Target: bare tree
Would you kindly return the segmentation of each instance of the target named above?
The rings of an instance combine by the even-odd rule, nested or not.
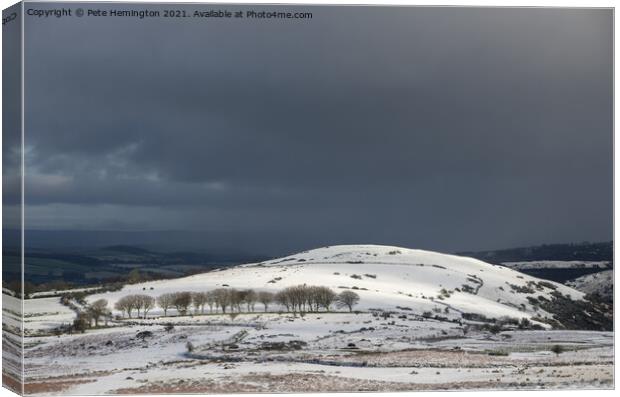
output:
[[[192,302],[192,296],[191,292],[179,292],[174,294],[175,296],[173,304],[176,309],[181,315],[185,315],[188,309]]]
[[[207,303],[209,307],[209,311],[213,313],[213,307],[215,306],[217,311],[217,297],[215,291],[209,291],[205,293]]]
[[[353,308],[358,303],[360,298],[358,294],[354,292],[350,291],[344,291],[337,295],[336,304],[340,307],[347,307],[351,313]]]
[[[126,305],[130,307],[132,311],[133,310],[137,310],[137,317],[140,317],[140,314],[143,307],[142,303],[143,295],[128,295],[123,298],[126,300]]]
[[[108,305],[108,301],[104,299],[99,299],[91,304],[88,311],[89,311],[90,317],[94,320],[96,328],[98,327],[99,319],[107,314],[108,310],[107,305]]]
[[[304,286],[304,295],[305,303],[309,311],[313,312],[312,311],[316,312],[319,310],[318,293],[320,287],[316,286]]]
[[[250,312],[250,311],[254,312],[255,308],[255,304],[258,298],[257,294],[254,290],[250,289],[245,291],[244,302],[246,303],[247,311]]]
[[[72,330],[78,331],[82,333],[84,333],[87,328],[90,327],[91,321],[90,313],[82,312],[81,311],[77,313],[77,317],[73,320]]]
[[[286,311],[291,311],[292,303],[289,295],[286,290],[282,290],[278,292],[277,292],[274,297],[274,301],[280,305],[286,308]]]
[[[300,285],[288,287],[280,291],[276,296],[276,301],[280,304],[286,307],[287,311],[298,312],[305,312],[308,301],[309,291],[307,285]]]
[[[294,287],[294,298],[298,306],[299,312],[302,313],[309,311],[311,311],[310,302],[310,288],[304,284],[305,285],[299,285],[296,287]]]
[[[304,307],[306,299],[305,295],[304,286],[301,285],[285,288],[286,293],[290,296],[290,300],[292,305],[293,311],[294,312],[298,311],[301,312],[305,311],[305,307]]]
[[[208,301],[208,298],[207,293],[203,292],[196,292],[192,294],[192,303],[195,309],[195,312],[198,312],[199,308],[202,314],[204,314],[204,308]]]
[[[327,287],[321,286],[316,288],[313,292],[314,296],[314,299],[316,303],[316,311],[318,311],[319,307],[323,307],[327,311],[329,311],[332,304],[336,299],[337,296],[336,293]]]
[[[174,293],[167,293],[160,295],[157,299],[157,304],[158,304],[160,308],[162,308],[164,312],[164,316],[167,316],[167,311],[172,308],[174,307],[174,303],[175,295]]]
[[[213,291],[215,300],[216,306],[221,308],[223,313],[226,313],[226,309],[231,303],[230,295],[231,295],[229,290],[222,288]]]
[[[149,311],[155,307],[155,299],[152,297],[148,295],[135,295],[134,298],[136,307],[138,308],[138,316],[140,312],[140,310],[142,310],[143,316],[145,319]]]
[[[140,295],[129,295],[128,297],[132,306],[137,312],[137,318],[141,318],[141,312],[142,306],[141,299],[142,299]]]
[[[302,313],[308,311],[313,312],[317,312],[322,308],[328,312],[331,306],[336,300],[337,296],[335,292],[329,288],[324,286],[309,286],[304,284],[285,288],[274,295],[262,295],[262,293],[258,295],[258,300],[264,304],[263,299],[267,300],[265,307],[265,311],[269,303],[273,301],[285,307],[287,311],[298,312]]]
[[[115,304],[115,309],[121,311],[122,314],[127,313],[128,317],[132,319],[132,311],[134,310],[135,306],[133,299],[131,295],[130,295],[120,298]]]
[[[265,291],[261,291],[260,293],[259,291],[257,298],[258,302],[259,302],[264,305],[264,311],[267,312],[269,304],[273,302],[274,300],[274,294],[270,292]]]
[[[233,289],[229,291],[229,296],[231,307],[231,312],[235,307],[238,312],[241,312],[241,305],[244,303],[246,295],[247,295],[247,291],[243,290],[239,290]]]

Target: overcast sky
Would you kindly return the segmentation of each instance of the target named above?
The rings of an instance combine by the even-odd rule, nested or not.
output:
[[[297,10],[314,12],[311,21],[98,18],[26,18],[26,225],[28,229],[111,231],[192,231],[239,240],[242,249],[281,252],[327,244],[376,243],[449,251],[499,248],[539,243],[612,240],[612,14],[611,10],[305,7]]]

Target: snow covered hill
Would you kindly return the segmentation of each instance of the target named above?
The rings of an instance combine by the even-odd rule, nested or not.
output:
[[[613,270],[607,270],[602,272],[586,275],[567,282],[568,285],[587,294],[598,294],[605,299],[612,300],[613,298]]]
[[[502,266],[489,264],[476,259],[420,250],[389,246],[369,245],[344,245],[320,248],[269,261],[239,266],[172,280],[155,281],[125,286],[122,290],[88,296],[90,302],[102,298],[107,299],[111,306],[121,297],[131,294],[146,294],[156,297],[164,293],[184,291],[206,291],[217,288],[253,289],[257,291],[277,291],[287,287],[301,284],[327,286],[337,292],[352,290],[359,294],[360,300],[357,310],[378,309],[392,311],[403,311],[421,315],[431,313],[449,318],[459,318],[472,313],[490,318],[506,316],[517,319],[526,318],[551,318],[551,313],[541,308],[541,303],[550,301],[559,296],[578,301],[583,299],[583,293],[564,285],[534,278]],[[157,308],[151,314],[158,314]]]
[[[535,261],[501,262],[501,265],[527,274],[531,276],[554,281],[562,284],[569,285],[569,281],[591,274],[613,269],[613,263],[610,261],[553,260],[539,260]]]

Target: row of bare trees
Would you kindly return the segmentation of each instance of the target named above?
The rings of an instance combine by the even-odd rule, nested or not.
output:
[[[298,312],[318,312],[321,308],[329,312],[331,305],[337,300],[338,295],[329,288],[321,286],[315,286],[299,285],[285,288],[275,295],[276,302],[285,307],[287,311]]]
[[[146,318],[147,314],[151,309],[155,308],[155,298],[148,295],[127,295],[118,300],[115,305],[115,309],[123,313],[127,313],[127,315],[130,319],[134,310],[137,312],[137,317],[142,317]]]
[[[145,317],[157,304],[163,311],[166,317],[169,310],[174,309],[181,315],[186,315],[194,308],[194,313],[205,313],[205,308],[209,307],[209,313],[227,313],[247,311],[254,312],[257,304],[262,305],[265,312],[269,310],[270,305],[274,303],[284,307],[288,312],[301,313],[308,312],[329,311],[334,304],[339,308],[347,308],[350,312],[359,301],[359,297],[355,292],[347,291],[337,294],[328,287],[300,285],[288,287],[276,293],[261,291],[257,292],[251,289],[237,290],[238,289],[221,288],[205,292],[176,292],[162,294],[156,298],[146,295],[127,295],[116,302],[115,309],[131,318],[134,312],[140,317]]]

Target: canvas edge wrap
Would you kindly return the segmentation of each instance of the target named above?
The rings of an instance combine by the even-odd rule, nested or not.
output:
[[[2,262],[3,286],[3,335],[2,386],[16,393],[24,395],[23,348],[24,331],[23,326],[24,271],[23,266],[24,251],[23,216],[24,191],[23,178],[24,147],[23,123],[23,3],[19,2],[3,10],[3,41],[2,45],[3,57],[3,107],[2,139],[3,143],[3,258]]]

